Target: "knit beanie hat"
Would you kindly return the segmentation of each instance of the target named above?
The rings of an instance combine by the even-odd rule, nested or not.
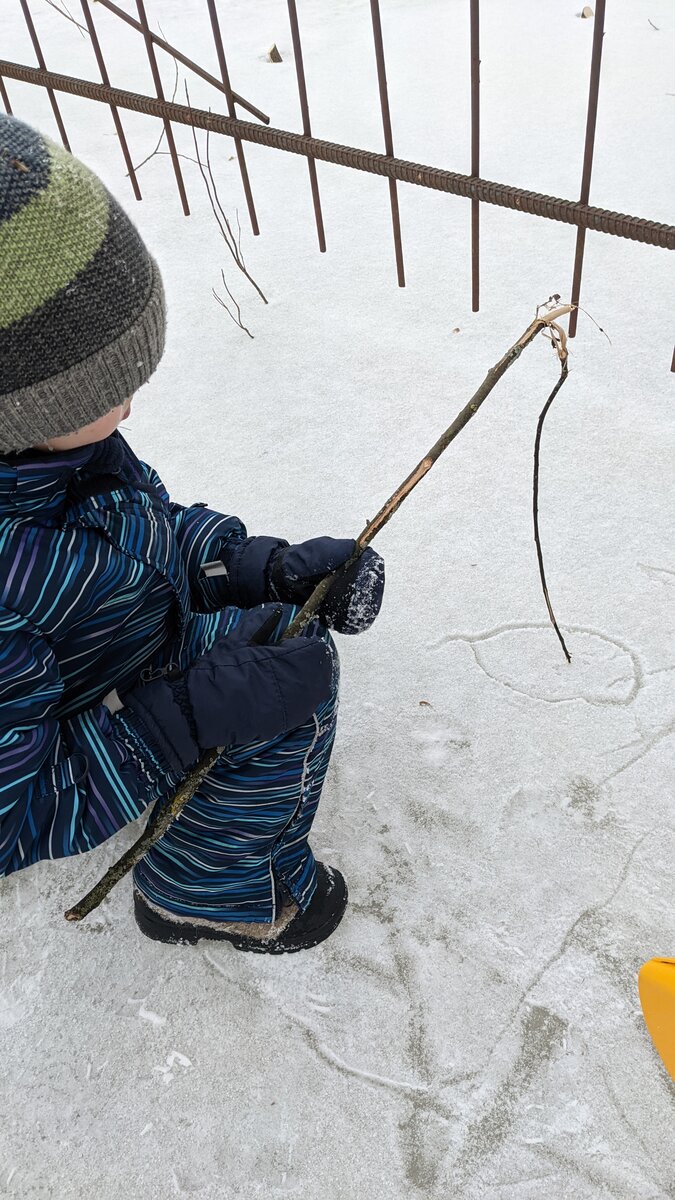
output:
[[[84,427],[130,398],[155,370],[164,349],[165,323],[164,295],[159,270],[132,223],[98,178],[88,168],[49,139],[13,117],[0,115],[0,453],[19,451]]]

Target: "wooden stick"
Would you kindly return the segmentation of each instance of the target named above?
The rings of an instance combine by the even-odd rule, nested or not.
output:
[[[570,312],[571,306],[564,305],[550,312],[538,315],[522,336],[487,374],[482,384],[445,432],[431,448],[426,455],[388,500],[373,520],[368,523],[358,537],[355,552],[341,568],[321,581],[294,621],[289,625],[284,636],[295,636],[317,611],[336,578],[346,571],[394,514],[408,495],[428,472],[440,456],[474,415],[496,384],[515,361],[519,358],[522,351],[544,329],[555,329],[560,318]],[[566,356],[563,342],[563,352]]]
[[[132,845],[108,870],[91,890],[75,905],[63,914],[68,921],[80,921],[98,906],[115,885],[137,864],[147,851],[166,831],[186,804],[192,797],[222,750],[220,749],[206,753],[198,764],[182,783],[170,801],[160,809],[156,822],[149,821],[142,834]]]
[[[315,614],[335,579],[346,571],[394,514],[406,498],[475,414],[497,383],[539,333],[548,329],[562,363],[566,360],[564,336],[556,322],[572,310],[570,305],[563,305],[552,311],[539,314],[523,334],[488,373],[481,385],[452,423],[401,485],[396,490],[357,538],[355,552],[340,569],[322,580],[283,635],[284,639],[297,636]],[[220,747],[206,752],[181,784],[172,799],[162,808],[156,821],[148,824],[140,837],[84,897],[64,914],[68,921],[80,921],[97,907],[114,886],[136,865],[148,850],[166,831],[192,797],[224,749]]]
[[[557,622],[551,603],[546,580],[539,528],[538,504],[539,490],[539,467],[541,439],[544,421],[554,399],[568,376],[567,360],[565,356],[561,361],[561,375],[549,396],[539,417],[535,439],[533,481],[533,518],[534,534],[541,584],[550,619],[564,653],[567,662],[571,664],[571,656]]]

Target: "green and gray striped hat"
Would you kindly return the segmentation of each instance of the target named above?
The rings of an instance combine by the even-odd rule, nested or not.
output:
[[[98,419],[133,395],[155,370],[164,349],[165,323],[164,295],[159,271],[132,223],[98,178],[78,160],[32,128],[14,118],[0,115],[0,453],[18,451],[76,430]]]

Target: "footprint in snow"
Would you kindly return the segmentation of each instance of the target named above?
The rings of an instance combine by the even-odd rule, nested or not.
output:
[[[444,716],[429,707],[421,708],[412,728],[412,737],[420,746],[424,757],[433,766],[442,765],[452,757],[471,749],[471,740],[466,731],[450,716]]]

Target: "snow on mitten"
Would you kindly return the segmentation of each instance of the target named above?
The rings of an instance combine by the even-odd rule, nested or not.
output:
[[[369,547],[334,583],[317,612],[324,625],[340,633],[353,634],[362,632],[370,627],[378,614],[382,603],[385,579],[384,559]],[[355,540],[320,537],[282,548],[272,555],[268,572],[270,595],[281,600],[302,603],[307,600],[318,583],[348,560],[355,548]]]

